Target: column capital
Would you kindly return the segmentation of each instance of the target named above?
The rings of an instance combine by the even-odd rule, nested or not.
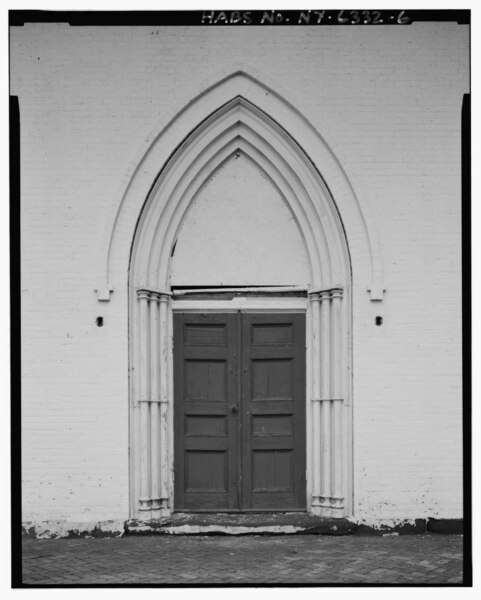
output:
[[[343,294],[343,292],[342,288],[335,288],[330,291],[331,297],[332,298],[342,298]]]
[[[318,299],[325,300],[330,297],[342,297],[343,293],[343,288],[339,286],[334,287],[326,288],[318,288],[312,289],[308,291],[308,296],[312,299]]]
[[[144,299],[167,302],[169,301],[172,294],[171,292],[164,290],[158,290],[151,288],[138,288],[136,291],[138,299]]]
[[[146,289],[137,289],[136,293],[139,300],[149,300],[150,298],[150,291]]]

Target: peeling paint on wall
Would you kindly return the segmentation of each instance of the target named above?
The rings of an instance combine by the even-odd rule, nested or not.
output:
[[[49,521],[25,522],[22,527],[23,533],[25,535],[39,539],[58,538],[89,537],[119,537],[123,535],[125,531],[125,522],[121,520],[117,520],[97,522],[80,522],[59,520],[57,521]]]
[[[305,534],[342,536],[347,535],[372,535],[391,536],[433,533],[448,533],[463,534],[463,519],[440,520],[432,518],[392,519],[365,519],[343,518],[339,519],[317,518],[297,513],[293,524],[284,523],[272,524],[257,514],[257,524],[251,514],[248,518],[244,515],[239,522],[208,524],[205,514],[197,523],[194,514],[187,517],[193,523],[172,520],[172,518],[142,522],[133,520],[125,521],[118,520],[95,522],[78,522],[59,520],[32,522],[25,522],[22,527],[22,535],[38,539],[63,538],[121,537],[124,533],[138,535],[164,534],[169,535],[242,535],[257,534],[274,535]]]

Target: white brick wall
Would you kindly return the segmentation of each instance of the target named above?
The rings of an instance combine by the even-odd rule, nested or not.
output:
[[[262,75],[316,127],[342,163],[356,191],[361,191],[370,203],[381,244],[386,288],[384,302],[370,302],[365,288],[369,282],[357,279],[354,264],[353,341],[353,390],[354,498],[355,518],[371,521],[433,516],[462,517],[461,410],[460,127],[462,94],[468,91],[468,27],[452,23],[428,23],[399,27],[176,28],[81,27],[36,24],[11,29],[11,93],[19,96],[21,119],[22,250],[23,472],[24,520],[97,521],[128,518],[128,369],[127,278],[117,282],[110,304],[98,303],[95,294],[99,248],[112,202],[120,204],[119,187],[133,164],[139,163],[146,138],[167,111],[185,106],[207,81],[214,81],[234,64]],[[374,315],[383,315],[384,325],[375,327]],[[105,327],[97,328],[95,318],[103,315]]]

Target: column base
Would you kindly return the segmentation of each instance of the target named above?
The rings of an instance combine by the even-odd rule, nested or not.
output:
[[[140,498],[139,501],[139,510],[142,511],[149,511],[152,509],[151,500],[150,498]]]

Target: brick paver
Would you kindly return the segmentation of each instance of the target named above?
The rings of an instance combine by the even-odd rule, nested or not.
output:
[[[350,536],[336,537],[311,535],[271,536],[180,536],[158,535],[111,538],[40,540],[25,539],[23,545],[23,584],[35,585],[78,584],[168,584],[185,585],[212,584],[324,584],[328,583],[407,584],[462,584],[462,535],[434,535],[370,537]]]

